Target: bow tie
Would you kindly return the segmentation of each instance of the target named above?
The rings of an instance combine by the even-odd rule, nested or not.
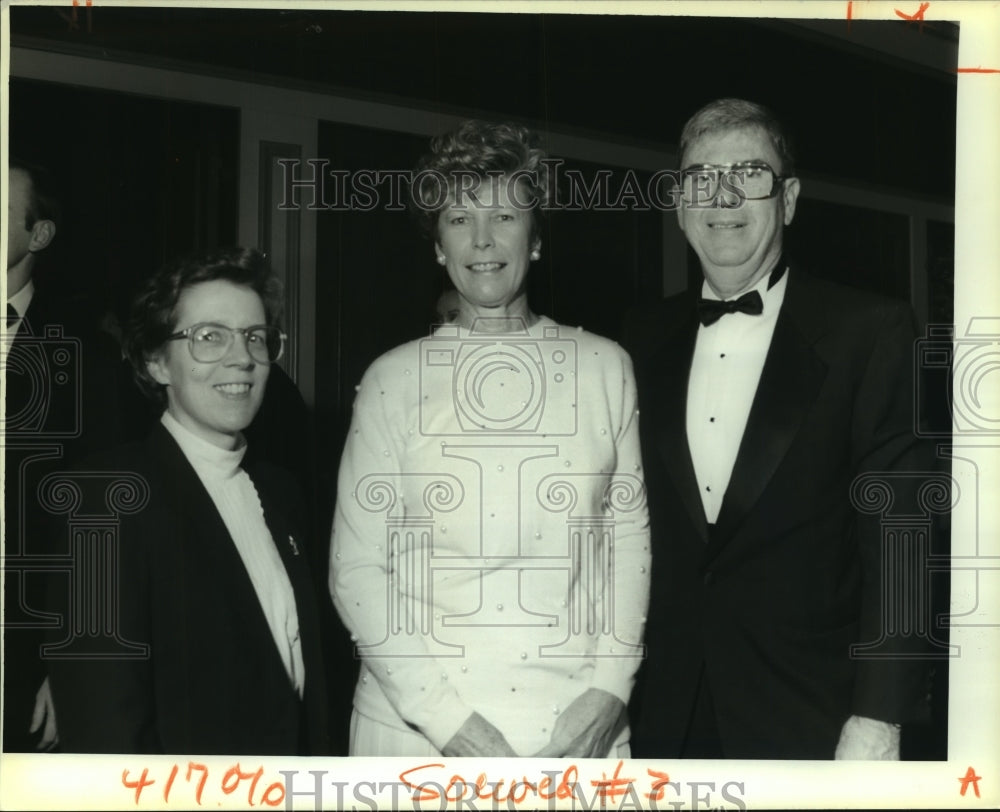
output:
[[[703,325],[707,326],[714,323],[727,313],[741,312],[751,315],[760,315],[763,311],[763,304],[762,299],[758,291],[754,290],[746,293],[734,300],[725,301],[701,298],[697,306],[699,319]]]

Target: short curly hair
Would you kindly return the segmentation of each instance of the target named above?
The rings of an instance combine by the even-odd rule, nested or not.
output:
[[[761,130],[768,136],[781,162],[781,167],[775,167],[776,172],[786,177],[793,177],[795,173],[795,159],[790,135],[779,119],[766,107],[758,103],[736,98],[724,98],[710,102],[695,113],[686,123],[681,133],[679,146],[682,168],[685,154],[693,142],[704,135],[717,132],[753,128]]]
[[[133,300],[129,315],[123,329],[123,350],[133,369],[134,377],[145,395],[165,406],[166,400],[165,387],[154,380],[147,369],[147,361],[156,355],[176,329],[176,307],[183,291],[200,283],[221,280],[252,289],[260,296],[268,325],[279,326],[283,307],[283,294],[281,282],[273,274],[265,255],[252,248],[234,247],[191,255],[164,267],[148,279]]]
[[[538,134],[525,126],[509,122],[498,123],[472,119],[464,122],[452,131],[435,137],[430,142],[430,152],[422,157],[415,167],[410,199],[411,210],[423,232],[432,239],[438,240],[438,219],[455,190],[458,179],[472,177],[480,180],[516,176],[527,188],[532,216],[532,238],[537,237],[540,229],[540,217],[548,205],[550,197],[550,176],[546,153],[541,148]]]

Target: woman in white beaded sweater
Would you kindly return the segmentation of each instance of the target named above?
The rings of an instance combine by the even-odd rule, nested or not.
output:
[[[351,726],[351,755],[604,757],[628,755],[627,703],[641,658],[649,574],[648,524],[638,439],[635,388],[629,356],[615,343],[577,328],[566,328],[530,310],[525,289],[530,263],[541,255],[539,219],[548,199],[549,171],[535,134],[517,125],[470,121],[433,141],[414,178],[413,203],[458,294],[458,315],[426,338],[398,346],[372,363],[359,386],[340,471],[329,575],[332,597],[363,658]]]

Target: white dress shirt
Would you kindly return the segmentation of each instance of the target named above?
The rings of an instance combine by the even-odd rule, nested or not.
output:
[[[686,417],[686,433],[707,522],[713,524],[717,521],[724,495],[730,480],[787,285],[786,273],[768,290],[770,276],[765,276],[751,290],[758,290],[763,302],[763,311],[759,316],[738,312],[726,314],[711,325],[701,325],[698,330],[688,387]],[[702,292],[703,298],[720,299],[705,281]]]
[[[240,466],[246,447],[245,443],[235,450],[222,449],[196,436],[165,411],[160,421],[175,440],[203,483],[230,534],[247,571],[292,685],[303,696],[305,676],[294,591],[266,524],[258,493],[248,475]]]

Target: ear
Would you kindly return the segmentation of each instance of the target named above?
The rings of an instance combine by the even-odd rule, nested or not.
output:
[[[798,178],[794,177],[784,181],[783,197],[784,211],[784,223],[786,226],[791,224],[795,213],[797,199],[800,192],[800,182]]]
[[[50,220],[37,220],[32,228],[28,248],[33,253],[44,250],[51,242],[54,238],[56,233],[56,227],[54,222]]]
[[[146,369],[150,376],[158,383],[165,386],[170,384],[170,374],[162,354],[163,353],[159,353],[146,359]]]
[[[683,202],[678,202],[676,210],[678,225],[682,232],[685,232],[685,216],[686,210]]]
[[[441,247],[439,242],[435,241],[434,246],[436,261],[440,264],[444,264],[445,259],[445,255]]]
[[[540,237],[537,237],[531,246],[531,251],[540,251],[542,246],[542,241]]]

